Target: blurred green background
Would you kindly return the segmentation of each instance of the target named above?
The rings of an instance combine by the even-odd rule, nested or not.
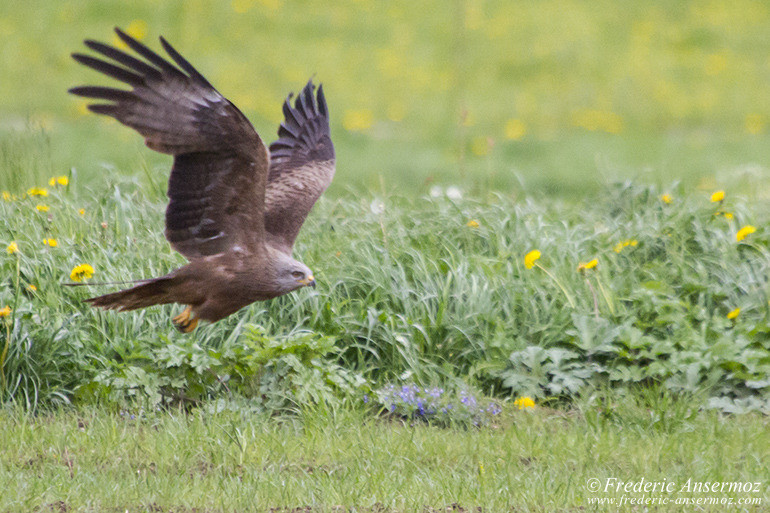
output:
[[[111,28],[118,25],[158,50],[157,36],[162,34],[248,116],[266,141],[273,141],[286,93],[300,89],[311,76],[324,83],[330,107],[339,168],[332,195],[353,188],[404,194],[425,193],[435,186],[457,185],[472,195],[495,191],[579,196],[596,190],[607,181],[625,177],[664,185],[681,180],[687,187],[740,189],[760,197],[767,196],[770,155],[770,5],[752,0],[710,1],[553,0],[514,2],[501,0],[343,1],[257,0],[157,2],[6,0],[0,14],[0,147],[6,172],[0,174],[0,188],[20,190],[75,167],[79,177],[93,180],[113,167],[125,174],[166,176],[170,158],[148,151],[133,131],[86,112],[83,101],[65,93],[70,86],[104,82],[98,74],[75,63],[68,54],[83,50],[83,38],[115,42]]]

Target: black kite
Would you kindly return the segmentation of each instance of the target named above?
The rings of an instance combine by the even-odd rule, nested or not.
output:
[[[73,53],[74,60],[133,87],[129,90],[90,86],[72,88],[72,94],[110,102],[87,105],[92,112],[110,116],[141,133],[150,149],[175,156],[168,184],[169,203],[165,214],[165,235],[171,246],[189,260],[188,264],[164,276],[143,281],[132,288],[86,300],[96,307],[126,311],[158,304],[179,303],[188,306],[172,321],[183,333],[195,329],[200,318],[213,323],[256,301],[271,299],[316,282],[309,267],[291,257],[294,242],[307,215],[332,180],[335,170],[335,153],[330,137],[328,111],[322,88],[309,81],[292,105],[290,94],[282,107],[285,119],[278,129],[278,139],[267,148],[246,117],[216,89],[162,37],[159,41],[176,66],[117,28],[118,37],[144,61],[114,47],[86,39],[85,45],[109,60]]]

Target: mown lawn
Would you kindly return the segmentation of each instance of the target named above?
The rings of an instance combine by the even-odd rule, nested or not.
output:
[[[32,417],[16,410],[0,416],[0,486],[0,511],[72,511],[225,512],[240,511],[323,512],[567,511],[680,511],[690,507],[674,505],[673,501],[709,497],[760,500],[760,504],[728,507],[718,504],[697,507],[697,511],[765,511],[768,498],[770,432],[767,418],[753,415],[725,417],[715,413],[698,413],[691,398],[660,400],[636,396],[619,399],[611,404],[588,398],[571,411],[507,409],[496,424],[482,429],[440,428],[370,417],[360,410],[310,411],[289,418],[220,414],[151,413],[140,418],[88,408]],[[610,480],[676,482],[676,491],[662,494],[625,493],[609,489],[594,494],[589,488],[591,478],[599,479],[605,487]],[[761,482],[760,493],[696,493],[682,489],[688,480],[703,482]],[[591,504],[593,499],[625,497],[670,498],[671,507],[612,506]]]

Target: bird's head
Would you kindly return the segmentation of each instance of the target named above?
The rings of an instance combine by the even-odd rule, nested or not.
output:
[[[304,264],[288,256],[283,256],[278,262],[277,271],[275,279],[280,290],[284,292],[289,292],[307,286],[315,287],[316,283],[312,271]]]

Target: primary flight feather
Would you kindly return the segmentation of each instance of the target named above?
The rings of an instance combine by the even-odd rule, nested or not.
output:
[[[290,94],[283,106],[284,120],[278,129],[278,139],[267,149],[248,119],[163,38],[159,41],[174,64],[116,27],[117,36],[141,58],[100,42],[85,40],[85,45],[99,54],[100,58],[78,53],[72,55],[76,61],[132,87],[128,90],[94,86],[70,88],[72,94],[103,101],[87,106],[91,111],[112,117],[141,133],[150,149],[175,156],[168,184],[169,203],[165,214],[165,236],[173,248],[186,257],[190,263],[162,277],[147,280],[129,289],[86,300],[94,306],[123,311],[170,303],[186,304],[185,310],[172,321],[183,332],[193,331],[200,319],[215,322],[256,301],[274,298],[305,286],[316,286],[310,268],[292,257],[293,244],[308,213],[331,182],[335,171],[335,155],[330,135],[328,110],[322,87],[309,81],[293,103]]]

